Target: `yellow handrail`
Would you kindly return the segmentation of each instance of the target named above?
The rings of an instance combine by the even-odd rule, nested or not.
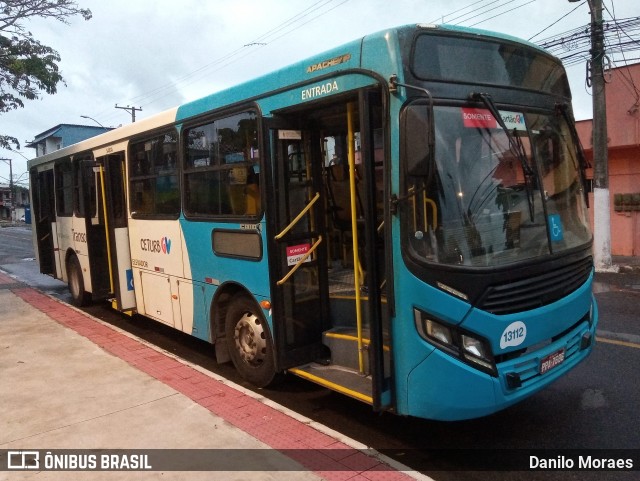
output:
[[[352,243],[354,270],[354,284],[355,290],[357,338],[359,373],[364,374],[364,353],[362,327],[362,318],[360,292],[361,282],[361,278],[364,278],[359,260],[359,254],[357,220],[357,206],[355,172],[355,145],[354,122],[354,104],[351,102],[347,104],[347,133],[349,176],[350,183],[351,205]]]
[[[279,240],[296,224],[308,211],[320,197],[320,193],[316,193],[316,194],[312,200],[309,203],[291,222],[282,232],[275,236],[275,240]]]
[[[104,175],[104,167],[100,164],[99,169],[100,181],[102,193],[102,202],[103,206],[105,228],[106,244],[108,267],[109,272],[110,290],[111,293],[115,293],[114,286],[112,263],[111,255],[110,236],[107,211],[106,193]]]
[[[277,282],[277,285],[281,285],[285,283],[293,274],[300,266],[301,264],[305,262],[308,257],[314,252],[323,240],[322,236],[319,236],[318,240],[314,244],[309,250],[286,275],[282,279]]]
[[[431,199],[427,197],[426,192],[423,192],[424,209],[425,221],[425,228],[428,227],[427,216],[427,204],[431,205],[433,217],[433,224],[432,226],[434,231],[438,229],[437,210],[437,206],[435,202]]]

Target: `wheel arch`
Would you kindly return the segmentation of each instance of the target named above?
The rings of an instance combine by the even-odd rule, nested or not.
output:
[[[66,251],[65,253],[64,262],[64,267],[62,280],[66,282],[68,281],[68,276],[69,278],[68,271],[70,259],[74,257],[78,258],[78,262],[80,260],[77,254],[73,248],[69,247]]]
[[[228,282],[219,286],[214,295],[211,303],[210,312],[210,342],[215,344],[220,340],[225,340],[225,323],[227,310],[233,298],[240,294],[245,294],[255,300],[254,296],[243,286],[235,282]]]
[[[226,325],[227,311],[233,299],[242,294],[252,300],[258,310],[262,312],[262,308],[254,295],[244,286],[236,282],[227,282],[220,285],[216,291],[211,302],[209,319],[210,327],[210,342],[215,345],[216,359],[219,364],[231,361],[226,335]],[[273,330],[268,318],[264,316],[271,338],[273,339]],[[274,347],[273,355],[277,360],[277,354]]]

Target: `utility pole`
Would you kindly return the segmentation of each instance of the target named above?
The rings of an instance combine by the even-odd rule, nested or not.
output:
[[[129,106],[129,105],[125,107],[121,106],[118,106],[116,103],[115,108],[118,109],[122,109],[128,111],[131,115],[133,124],[135,121],[135,115],[136,111],[142,111],[142,107],[138,108]]]
[[[0,158],[0,160],[6,162],[4,163],[8,163],[10,171],[9,176],[9,183],[10,195],[9,199],[10,205],[10,211],[13,212],[15,211],[14,200],[14,187],[13,182],[12,163],[12,159],[6,158]],[[10,220],[14,220],[13,218]]]
[[[606,57],[604,41],[603,18],[603,7],[602,0],[587,0],[590,9],[591,21],[591,58],[589,64],[590,84],[592,88],[593,119],[592,124],[593,135],[592,139],[594,170],[593,182],[594,204],[594,243],[593,250],[595,267],[597,271],[609,271],[616,270],[612,263],[611,252],[611,237],[610,200],[608,170],[608,134],[607,127],[604,64]],[[570,3],[582,0],[569,0]]]

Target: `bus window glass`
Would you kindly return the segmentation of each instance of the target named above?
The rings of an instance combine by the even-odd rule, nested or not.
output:
[[[545,200],[547,205],[547,211],[552,251],[557,252],[582,245],[590,241],[591,237],[588,216],[576,153],[569,128],[562,116],[558,114],[553,116],[539,115],[528,116],[532,137],[532,141],[539,161]]]
[[[172,130],[147,140],[131,144],[130,182],[131,196],[131,213],[133,217],[144,216],[176,217],[180,210],[180,200],[177,172],[177,137],[176,132]]]
[[[448,107],[435,107],[435,173],[429,177],[406,175],[403,208],[403,220],[409,252],[417,259],[444,264],[479,267],[508,264],[569,248],[586,245],[591,239],[575,150],[567,126],[555,115],[517,114],[501,111],[503,118],[521,119],[521,123],[511,122],[512,133],[526,157],[522,161],[514,152],[505,133],[486,110]],[[413,131],[409,130],[405,133],[407,143],[412,143]],[[405,168],[412,161],[404,157]]]
[[[66,159],[56,165],[55,170],[56,205],[57,215],[60,216],[71,216],[73,213],[73,192],[74,188],[72,167],[70,159]]]
[[[93,160],[92,154],[85,154],[81,156],[74,156],[73,165],[74,187],[74,209],[78,217],[88,217],[95,218],[97,213],[96,196],[96,177],[91,166],[87,162]]]
[[[244,112],[235,115],[219,119],[209,123],[190,128],[185,131],[185,173],[184,177],[185,195],[185,214],[193,216],[256,216],[260,211],[258,134],[256,114],[252,112]]]
[[[548,56],[525,46],[502,42],[481,41],[468,38],[441,36],[424,34],[417,37],[414,47],[412,67],[414,74],[421,79],[513,86],[548,92],[570,98],[568,79],[562,65]],[[462,64],[466,68],[459,68]]]

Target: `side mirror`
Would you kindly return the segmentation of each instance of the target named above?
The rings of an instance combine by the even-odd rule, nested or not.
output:
[[[431,173],[434,153],[432,110],[428,104],[417,103],[409,106],[402,112],[401,122],[403,133],[404,160],[406,168],[406,174],[410,176],[419,177],[429,177]]]

